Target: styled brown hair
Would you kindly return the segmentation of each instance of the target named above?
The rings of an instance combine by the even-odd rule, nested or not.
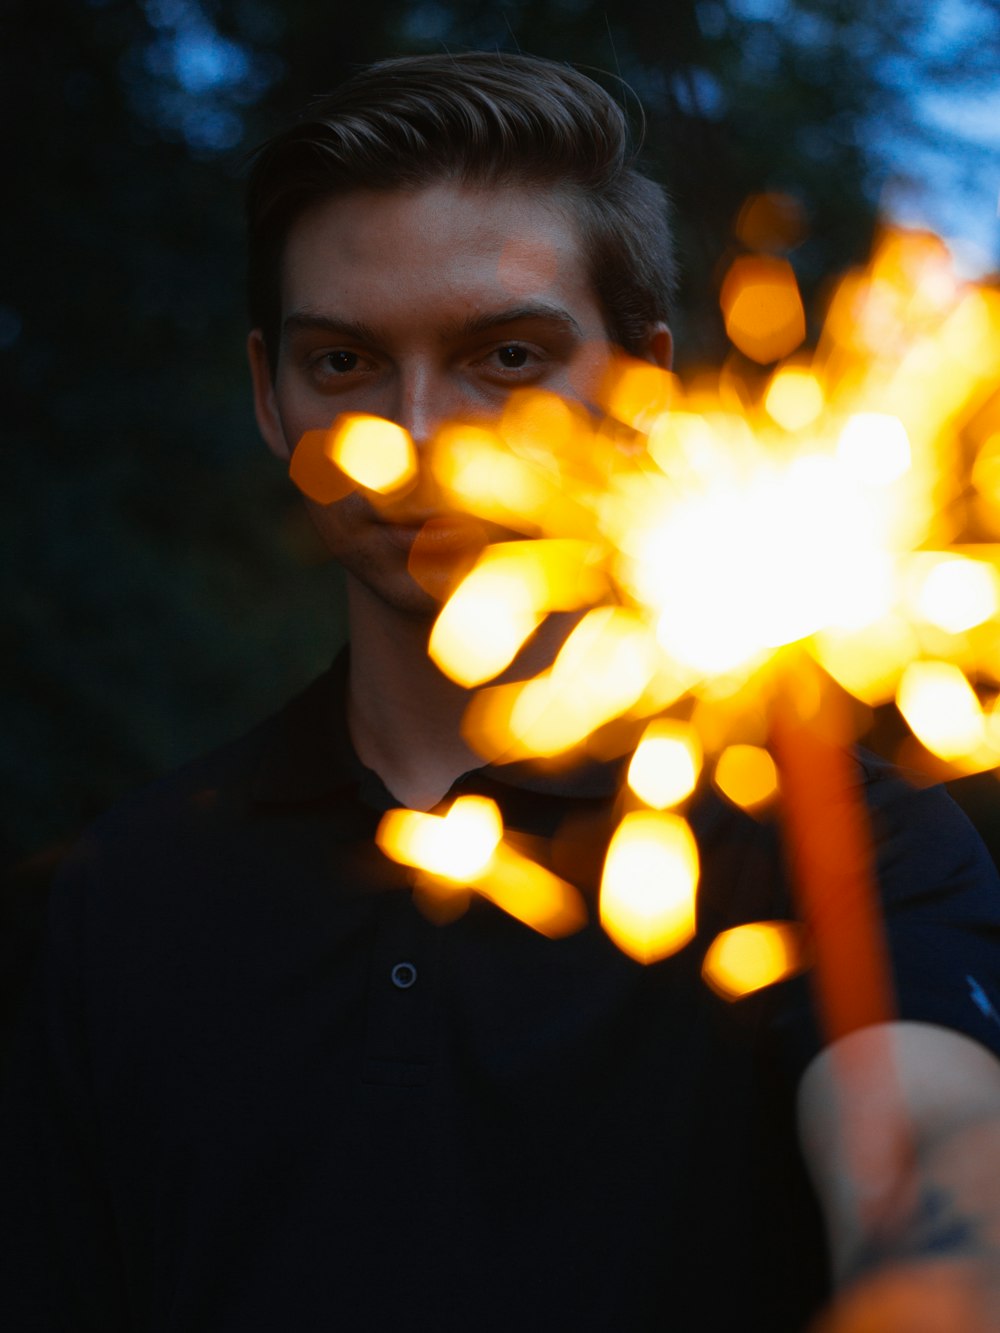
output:
[[[477,52],[400,58],[374,64],[308,106],[298,121],[263,143],[254,156],[247,192],[249,305],[252,324],[262,330],[273,369],[280,335],[280,272],[288,231],[305,210],[325,199],[357,189],[382,190],[416,188],[446,180],[486,187],[534,185],[563,196],[580,232],[593,289],[603,309],[609,338],[627,352],[639,352],[652,325],[670,320],[675,268],[667,197],[661,187],[636,170],[626,117],[617,102],[594,81],[565,65],[533,56]]]

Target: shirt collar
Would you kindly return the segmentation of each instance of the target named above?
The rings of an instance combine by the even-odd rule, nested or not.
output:
[[[321,802],[349,790],[386,806],[394,803],[377,776],[367,769],[356,755],[347,727],[346,704],[349,653],[345,646],[327,670],[265,725],[263,744],[251,787],[251,800],[264,806]],[[502,786],[545,795],[582,799],[612,799],[620,787],[621,762],[593,762],[546,769],[524,762],[502,765],[485,765],[473,771],[476,776]],[[389,797],[386,801],[378,800],[378,791]],[[467,773],[459,782],[467,781],[472,775]]]

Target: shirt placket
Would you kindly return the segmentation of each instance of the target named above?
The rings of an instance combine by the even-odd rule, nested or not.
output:
[[[429,1082],[437,1051],[437,999],[443,931],[425,919],[414,906],[408,892],[387,893],[379,905],[379,918],[369,974],[366,1041],[362,1075],[365,1084],[398,1087],[420,1086]]]

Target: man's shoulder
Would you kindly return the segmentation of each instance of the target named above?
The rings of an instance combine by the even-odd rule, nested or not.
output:
[[[900,858],[901,849],[905,848],[912,873],[914,864],[919,864],[927,875],[943,874],[945,863],[976,862],[987,880],[997,881],[997,870],[978,831],[968,816],[944,785],[915,770],[899,766],[861,747],[854,750],[857,774],[870,812],[876,845],[885,857]]]
[[[192,813],[214,811],[219,813],[244,803],[250,796],[255,773],[279,724],[282,710],[273,714],[241,735],[202,754],[124,796],[94,821],[84,835],[84,841],[110,845],[132,836],[141,836],[153,829],[185,822]]]
[[[331,775],[344,765],[344,757],[335,753],[345,731],[336,668],[331,668],[281,707],[241,735],[202,754],[119,800],[88,828],[67,859],[67,871],[85,862],[168,858],[189,841],[234,836],[261,810],[276,804],[292,804],[330,784]]]

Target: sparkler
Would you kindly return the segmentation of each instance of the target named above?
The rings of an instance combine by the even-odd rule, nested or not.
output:
[[[645,962],[668,955],[692,937],[699,857],[683,810],[702,775],[751,813],[777,799],[784,804],[806,920],[817,921],[815,836],[831,792],[802,777],[835,702],[851,720],[835,741],[846,744],[872,707],[895,702],[912,733],[911,749],[947,775],[1000,766],[1000,291],[958,282],[943,242],[924,233],[887,232],[867,267],[842,279],[813,353],[801,351],[806,322],[791,266],[769,255],[743,256],[731,266],[720,295],[728,332],[745,356],[771,369],[742,375],[732,365],[686,382],[644,363],[619,360],[599,391],[599,415],[535,389],[516,392],[496,423],[449,423],[439,430],[424,460],[448,508],[509,529],[515,538],[486,547],[441,608],[428,649],[442,672],[473,692],[464,727],[468,741],[491,763],[617,753],[627,758],[628,807],[608,849],[601,885],[600,920],[620,947]],[[580,925],[583,909],[574,890],[506,844],[496,809],[485,818],[476,854],[457,850],[470,814],[457,800],[445,816],[390,811],[377,836],[383,852],[412,867],[438,904],[472,889],[549,934]],[[326,504],[360,485],[376,504],[391,504],[413,483],[418,463],[406,433],[376,418],[350,417],[303,437],[291,473],[305,493]],[[845,948],[863,975],[863,1012],[846,1012],[833,982],[820,990],[833,1034],[892,1011],[869,888],[864,831],[854,814],[849,842],[858,855],[849,937],[814,939],[812,956],[822,979],[842,967]],[[719,937],[705,958],[705,980],[730,998],[775,981],[807,962],[797,930],[789,923],[756,923]],[[542,620],[555,611],[576,612],[578,620],[549,669],[526,681],[497,681]]]

